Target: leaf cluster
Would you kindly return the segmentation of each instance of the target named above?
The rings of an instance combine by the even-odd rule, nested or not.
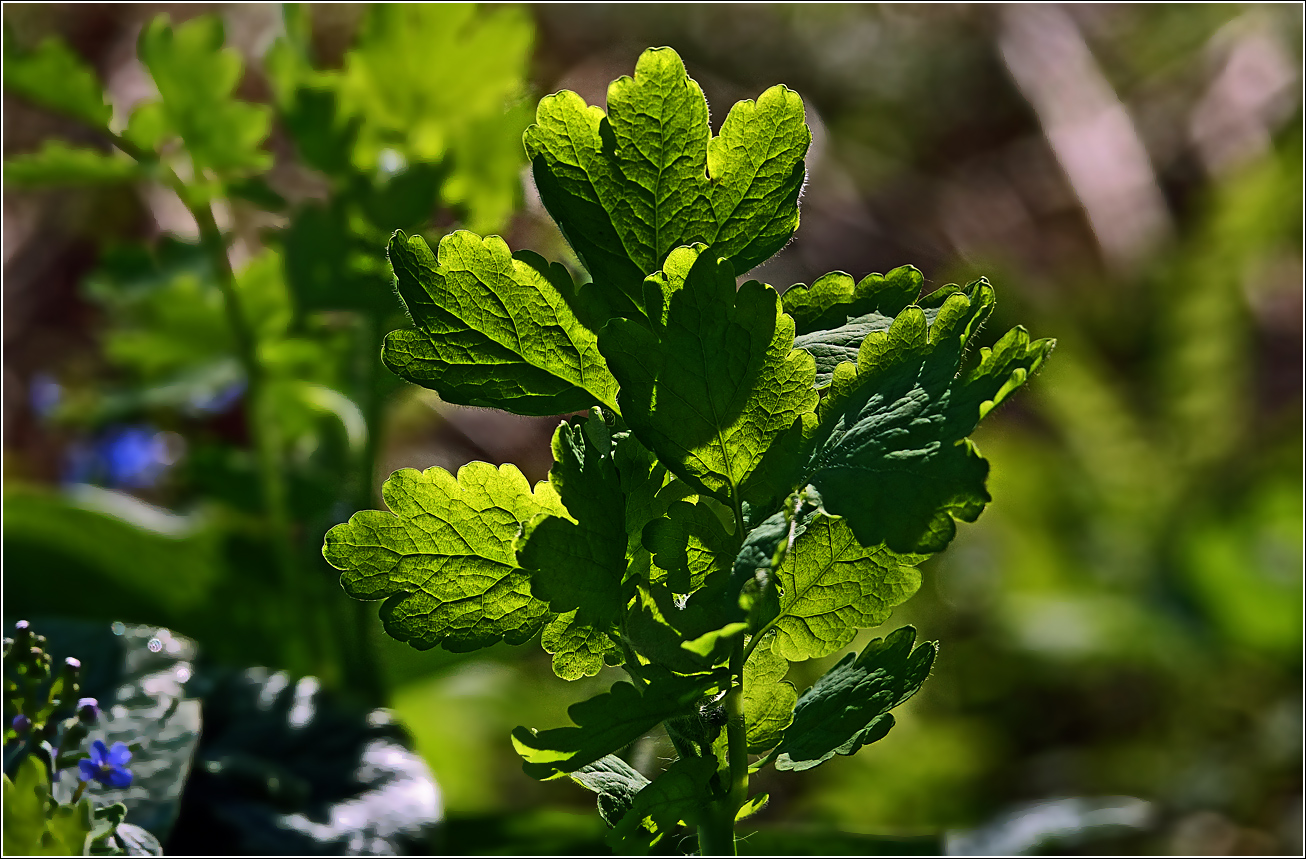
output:
[[[452,402],[534,415],[589,411],[558,426],[550,478],[532,487],[513,465],[398,471],[385,484],[386,511],[364,511],[328,532],[323,550],[350,597],[384,600],[380,613],[388,633],[417,647],[464,650],[539,636],[559,676],[572,680],[620,664],[631,679],[569,710],[575,726],[512,732],[528,773],[543,779],[568,777],[596,793],[615,846],[646,850],[681,823],[699,826],[701,848],[765,801],[747,797],[748,752],[781,769],[804,770],[882,738],[894,722],[889,712],[916,692],[936,654],[906,627],[848,656],[801,696],[784,678],[791,662],[830,656],[881,622],[920,586],[916,565],[951,542],[958,521],[973,522],[987,503],[987,464],[967,437],[981,419],[1027,380],[1053,346],[1014,328],[992,347],[967,355],[967,344],[992,311],[994,291],[985,280],[921,295],[922,275],[910,266],[856,281],[839,271],[784,291],[738,277],[782,248],[796,228],[809,137],[800,96],[780,85],[734,107],[713,137],[702,93],[671,48],[646,50],[631,76],[612,82],[606,112],[565,91],[542,99],[524,142],[540,197],[584,266],[589,280],[492,236],[456,231],[432,247],[399,231],[389,242],[389,260],[413,326],[387,336],[382,359],[391,370]],[[680,758],[651,783],[616,754],[658,724],[666,725]]]

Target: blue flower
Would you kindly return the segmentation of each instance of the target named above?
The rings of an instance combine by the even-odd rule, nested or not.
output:
[[[114,788],[126,788],[132,783],[132,772],[125,767],[133,755],[125,743],[118,742],[108,749],[102,740],[96,740],[91,744],[90,758],[84,758],[79,763],[81,781],[86,782],[93,780],[99,781],[104,786]]]
[[[14,716],[11,722],[11,727],[17,734],[21,735],[25,734],[31,729],[32,723],[29,717],[21,713]]]

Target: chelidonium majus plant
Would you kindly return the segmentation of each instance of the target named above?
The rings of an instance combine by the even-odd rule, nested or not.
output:
[[[454,403],[502,409],[521,415],[589,414],[564,420],[553,437],[554,464],[547,480],[532,487],[516,467],[474,462],[458,471],[400,469],[383,486],[387,511],[362,511],[327,534],[323,552],[352,598],[379,601],[386,632],[416,647],[464,651],[539,637],[559,677],[575,679],[620,665],[630,678],[568,710],[574,726],[512,732],[527,773],[541,779],[567,778],[595,792],[615,849],[643,851],[684,825],[695,828],[704,854],[734,854],[734,824],[763,807],[767,797],[749,794],[749,776],[764,767],[803,771],[885,737],[895,722],[891,711],[921,688],[937,651],[904,626],[846,656],[801,695],[785,678],[790,663],[832,655],[878,624],[919,588],[918,564],[953,540],[957,521],[974,522],[988,501],[987,463],[967,437],[982,418],[1025,382],[1054,346],[1015,327],[989,348],[966,350],[995,303],[987,280],[922,293],[922,275],[910,265],[857,280],[839,271],[784,291],[737,277],[779,252],[797,229],[809,136],[801,97],[781,85],[736,105],[713,137],[705,98],[674,51],[663,47],[643,53],[633,75],[611,83],[606,113],[567,90],[544,98],[524,139],[541,199],[592,279],[578,285],[564,267],[493,237],[455,231],[432,248],[421,238],[395,233],[388,250],[398,289],[415,326],[386,336],[381,360],[394,372]],[[663,724],[679,756],[651,782],[617,755],[622,748]]]

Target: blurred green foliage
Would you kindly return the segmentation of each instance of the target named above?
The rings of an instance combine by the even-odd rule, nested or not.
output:
[[[136,50],[158,94],[136,104],[125,122],[114,120],[93,70],[55,38],[26,53],[6,28],[6,87],[29,102],[87,123],[119,153],[54,141],[5,163],[6,185],[24,188],[135,181],[179,197],[198,227],[199,243],[166,237],[109,244],[83,292],[104,316],[100,347],[112,376],[97,384],[68,387],[51,419],[57,427],[84,432],[128,421],[149,420],[188,451],[185,462],[149,500],[196,511],[184,520],[108,491],[90,504],[14,484],[7,487],[6,547],[32,560],[53,555],[75,564],[88,586],[54,596],[38,586],[19,586],[25,610],[143,618],[191,630],[218,657],[238,662],[260,661],[313,673],[378,703],[383,694],[364,615],[328,601],[333,579],[314,549],[342,507],[369,506],[385,402],[397,386],[375,359],[379,335],[401,312],[388,283],[383,242],[396,227],[420,232],[439,213],[484,229],[501,225],[520,197],[523,76],[533,29],[519,9],[481,13],[468,6],[372,7],[338,71],[315,66],[307,11],[289,7],[283,33],[267,51],[263,69],[248,69],[217,16],[202,15],[175,26],[160,15],[143,26]],[[272,103],[249,102],[243,92],[250,74],[266,75]],[[283,194],[285,174],[305,170],[319,191]],[[234,606],[217,624],[202,619],[214,599]],[[214,417],[234,413],[237,433],[214,425]],[[444,40],[440,63],[431,65],[431,39]],[[249,241],[262,246],[233,267]]]

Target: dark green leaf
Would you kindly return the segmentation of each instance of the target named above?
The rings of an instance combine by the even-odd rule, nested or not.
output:
[[[181,816],[166,846],[168,854],[215,855],[382,855],[430,853],[430,838],[442,817],[439,791],[425,762],[411,750],[411,739],[388,711],[353,708],[321,689],[314,678],[298,679],[259,668],[202,678],[209,686],[204,695],[204,734],[183,799]]]
[[[520,528],[541,512],[564,513],[551,486],[541,481],[533,491],[516,466],[473,462],[460,469],[456,478],[444,469],[398,470],[383,484],[383,498],[392,512],[363,511],[327,532],[322,555],[341,572],[341,583],[351,597],[367,600],[387,598],[380,612],[388,634],[423,650],[439,644],[452,651],[474,650],[501,640],[520,644],[536,633],[549,618],[548,606],[531,595],[527,573],[516,566],[514,543]]]
[[[527,524],[518,542],[517,562],[531,573],[531,591],[535,597],[548,603],[551,611],[558,613],[578,612],[569,623],[573,636],[580,625],[592,627],[594,637],[603,637],[618,624],[624,604],[622,582],[626,567],[624,498],[613,456],[612,436],[601,411],[595,407],[587,419],[573,419],[560,425],[553,438],[554,465],[548,477],[569,515],[540,515]],[[604,664],[600,661],[584,667],[583,674],[594,675]],[[578,679],[568,671],[564,679]]]
[[[1023,328],[1013,329],[991,349],[981,349],[976,366],[958,375],[966,342],[992,310],[993,293],[983,279],[962,292],[951,292],[940,305],[932,325],[922,307],[909,307],[897,315],[888,331],[871,331],[860,344],[857,363],[836,366],[830,390],[820,405],[818,426],[810,439],[806,478],[818,489],[829,512],[845,517],[862,546],[885,545],[901,554],[940,552],[955,535],[955,520],[975,521],[989,499],[984,483],[989,467],[966,438],[983,416],[1019,387],[1050,351],[1055,341],[1030,341]]]
[[[771,87],[756,100],[735,104],[716,138],[711,137],[706,100],[673,49],[647,49],[637,62],[634,79],[625,76],[612,83],[607,96],[608,116],[568,90],[544,98],[524,139],[542,201],[597,283],[618,315],[629,317],[644,308],[643,277],[660,269],[672,248],[702,242],[742,273],[773,255],[788,241],[798,223],[797,199],[805,176],[804,157],[810,140],[801,99],[783,86]]]
[[[56,567],[80,582],[78,589],[49,589],[40,577],[14,576],[5,583],[5,597],[27,612],[44,610],[61,614],[100,616],[120,614],[178,617],[208,607],[212,591],[222,578],[220,533],[200,517],[184,517],[166,513],[127,494],[86,486],[58,494],[12,484],[5,492],[4,554],[14,568]]]
[[[590,763],[619,750],[664,720],[692,712],[701,697],[716,686],[719,678],[700,676],[688,677],[676,676],[649,665],[644,673],[651,683],[640,690],[625,681],[614,684],[609,691],[569,708],[568,713],[578,727],[566,727],[537,732],[520,726],[511,733],[514,745],[525,761],[524,770],[538,779],[551,779],[573,772]]]
[[[565,269],[530,252],[511,254],[503,239],[459,231],[440,241],[437,258],[423,239],[397,233],[388,245],[399,292],[418,328],[392,332],[386,339],[382,359],[391,370],[410,381],[433,388],[448,402],[506,409],[518,414],[552,415],[601,405],[616,411],[617,385],[600,356],[595,335],[582,325],[567,302],[575,290]]]
[[[849,653],[799,698],[792,723],[785,735],[775,765],[777,770],[807,770],[838,754],[851,756],[861,747],[881,739],[895,723],[889,712],[916,693],[928,675],[937,651],[937,644],[927,643],[913,649],[915,629],[904,627],[884,638],[871,641],[859,655]]]
[[[661,774],[636,795],[629,811],[615,827],[608,840],[614,849],[627,845],[645,847],[657,842],[665,835],[675,831],[682,821],[692,825],[699,820],[712,800],[708,785],[717,768],[717,762],[711,758],[698,757],[677,759]]]
[[[294,294],[297,307],[303,311],[322,310],[356,310],[377,314],[393,314],[400,306],[380,253],[370,253],[348,225],[348,213],[342,205],[329,206],[305,205],[295,212],[289,228],[283,235],[286,280]]]

